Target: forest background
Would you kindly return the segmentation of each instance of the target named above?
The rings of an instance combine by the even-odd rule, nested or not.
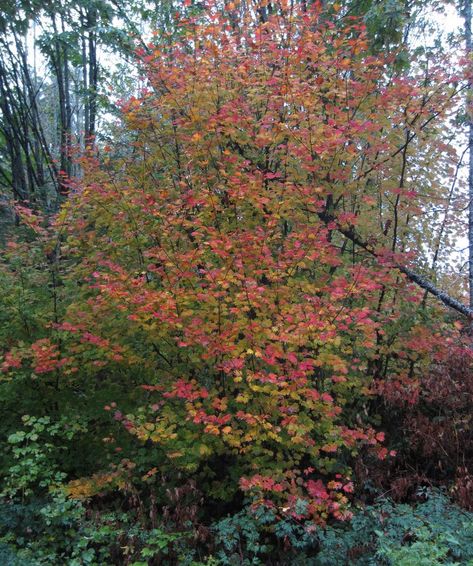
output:
[[[398,0],[330,2],[147,2],[116,0],[67,2],[19,0],[0,6],[0,185],[1,189],[0,338],[1,368],[0,563],[16,565],[277,564],[473,564],[473,523],[472,430],[473,180],[471,100],[471,4]],[[446,32],[446,17],[453,17],[460,27]]]

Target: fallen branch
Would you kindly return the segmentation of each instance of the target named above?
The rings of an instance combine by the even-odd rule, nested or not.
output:
[[[435,297],[448,307],[456,311],[469,318],[473,319],[473,309],[467,306],[440,289],[425,277],[415,272],[410,268],[396,262],[392,262],[392,267],[398,270],[402,273],[411,281]],[[335,217],[325,212],[323,213],[318,213],[319,218],[326,224],[333,223],[337,226],[337,231],[377,259],[379,259],[376,250],[370,245],[362,240],[356,232],[353,227],[345,228],[338,223]]]

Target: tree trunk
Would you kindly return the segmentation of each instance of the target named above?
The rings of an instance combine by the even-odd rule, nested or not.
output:
[[[471,105],[472,103],[472,93],[470,87],[467,98],[468,134],[469,158],[468,185],[468,196],[469,200],[468,211],[468,248],[469,252],[468,263],[469,289],[469,301],[470,307],[473,307],[473,118]],[[467,55],[471,58],[472,52],[472,0],[464,0],[465,39]]]
[[[95,9],[90,9],[87,16],[88,32],[88,64],[89,70],[88,85],[89,89],[87,96],[89,107],[89,128],[86,132],[86,142],[92,138],[95,134],[97,107],[98,68],[97,62],[96,41],[96,33],[95,28],[97,24],[97,14]]]

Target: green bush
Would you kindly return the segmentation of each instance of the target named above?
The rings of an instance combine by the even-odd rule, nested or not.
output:
[[[302,524],[290,518],[278,519],[274,511],[263,507],[253,510],[249,508],[214,525],[215,541],[219,550],[217,554],[220,564],[253,566],[263,564],[329,566],[429,566],[446,565],[473,566],[473,513],[467,512],[452,504],[444,494],[438,491],[425,491],[419,494],[421,501],[414,505],[397,504],[385,499],[374,505],[359,509],[349,523],[341,523],[321,529],[314,529],[314,525]]]
[[[473,513],[469,513],[452,504],[445,495],[437,491],[425,491],[419,495],[424,499],[415,505],[396,504],[386,499],[373,506],[369,506],[355,514],[349,526],[339,526],[328,528],[319,534],[320,551],[314,563],[318,566],[339,566],[345,564],[360,566],[369,565],[416,566],[434,566],[442,564],[468,566],[473,564]]]

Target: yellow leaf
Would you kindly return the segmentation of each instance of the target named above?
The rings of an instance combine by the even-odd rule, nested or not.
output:
[[[211,448],[208,446],[204,444],[201,444],[199,447],[199,453],[201,456],[205,456],[211,454],[212,452]]]

